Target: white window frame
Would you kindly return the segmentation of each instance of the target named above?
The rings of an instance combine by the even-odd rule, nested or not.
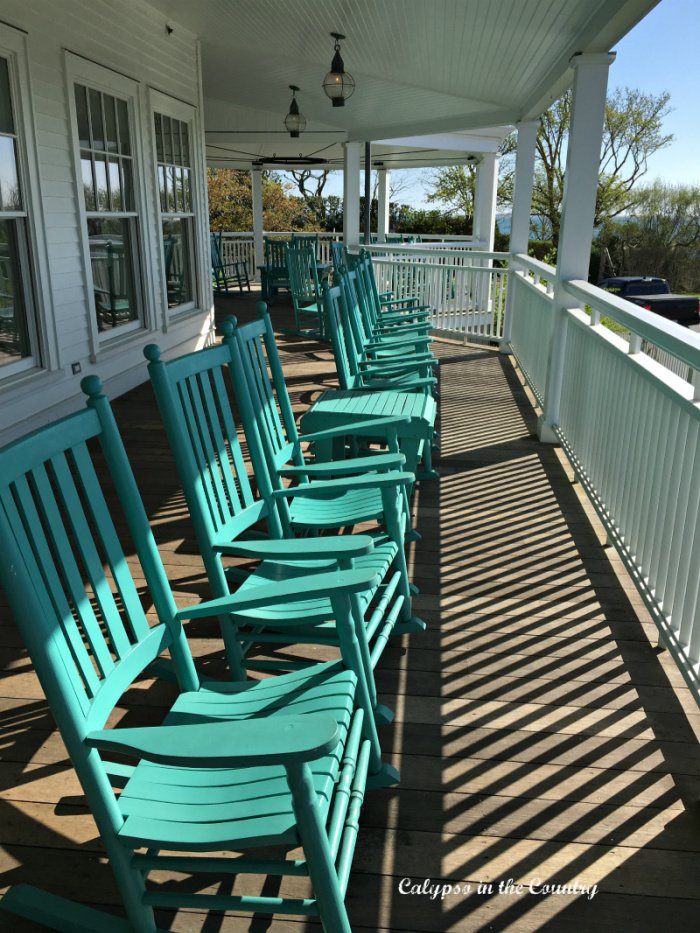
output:
[[[144,284],[151,279],[150,251],[147,247],[150,218],[145,197],[143,149],[141,127],[142,100],[140,82],[66,51],[65,62],[67,89],[71,128],[76,193],[82,242],[82,259],[85,287],[85,295],[92,362],[96,360],[101,352],[134,336],[153,329],[153,309],[152,292]],[[94,307],[94,285],[87,227],[87,220],[92,218],[109,219],[109,212],[87,211],[82,190],[82,170],[75,96],[75,85],[81,85],[126,101],[128,117],[133,169],[132,175],[134,211],[114,213],[116,218],[130,214],[137,219],[137,240],[133,247],[137,263],[133,271],[138,314],[137,319],[112,330],[100,332]]]
[[[192,105],[163,93],[153,88],[149,88],[149,121],[153,168],[153,180],[158,232],[158,263],[160,271],[161,301],[163,320],[163,330],[167,332],[169,323],[178,318],[201,312],[208,304],[203,283],[210,267],[203,263],[204,247],[202,240],[202,204],[206,205],[204,168],[201,156],[200,133],[200,112]],[[156,138],[154,117],[156,113],[187,123],[190,153],[192,214],[192,228],[193,242],[191,247],[193,300],[171,308],[167,307],[167,286],[162,235],[162,221],[172,215],[161,210]]]
[[[31,104],[32,98],[26,34],[4,24],[0,34],[0,56],[7,62],[14,126],[18,176],[23,203],[23,211],[1,213],[0,218],[4,220],[23,219],[22,235],[17,236],[22,291],[27,321],[28,341],[32,352],[27,357],[0,367],[0,385],[4,386],[31,372],[36,373],[58,368],[59,364],[55,332],[50,334],[46,322],[52,308],[49,287],[48,261],[43,233],[43,219],[40,196],[36,138]]]

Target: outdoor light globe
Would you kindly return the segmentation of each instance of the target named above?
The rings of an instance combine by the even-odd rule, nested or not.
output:
[[[345,100],[355,92],[355,82],[353,77],[345,71],[343,60],[340,53],[339,41],[345,37],[340,34],[331,33],[335,40],[335,51],[330,70],[324,78],[322,85],[324,92],[331,100],[334,107],[344,106]]]
[[[289,111],[284,121],[285,127],[292,138],[298,138],[301,132],[305,130],[307,123],[306,118],[300,113],[297,101],[295,95],[298,88],[295,86],[289,86],[293,93],[293,97],[289,107]]]

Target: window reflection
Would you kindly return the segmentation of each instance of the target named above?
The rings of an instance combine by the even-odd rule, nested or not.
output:
[[[190,257],[191,253],[190,230],[190,218],[163,220],[162,224],[164,259],[166,274],[168,307],[172,308],[193,301]]]
[[[115,218],[105,219],[91,218],[87,221],[89,246],[94,292],[95,310],[99,331],[110,330],[137,319],[138,314],[133,275],[134,218]]]
[[[31,355],[26,312],[24,301],[17,240],[17,231],[23,227],[23,222],[0,220],[0,366],[10,363]]]

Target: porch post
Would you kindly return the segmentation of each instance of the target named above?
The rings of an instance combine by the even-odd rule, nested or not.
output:
[[[389,191],[390,171],[382,167],[378,172],[378,209],[377,228],[378,242],[386,242],[386,236],[389,230]]]
[[[263,209],[262,186],[262,169],[253,169],[251,173],[252,177],[252,197],[253,227],[255,274],[259,275],[259,267],[264,264],[263,231]]]
[[[361,154],[361,143],[357,142],[344,142],[343,207],[343,241],[346,247],[359,246],[359,235],[360,187],[359,183]]]
[[[571,122],[568,144],[554,292],[553,327],[549,351],[544,410],[538,424],[538,437],[545,443],[558,443],[554,428],[558,425],[567,325],[565,308],[581,305],[565,295],[562,287],[569,279],[587,280],[597,191],[608,73],[609,67],[615,57],[614,53],[583,53],[573,57],[574,77]]]
[[[475,198],[475,208],[473,234],[477,240],[485,241],[485,251],[493,251],[495,228],[497,186],[498,174],[498,157],[496,153],[487,153],[482,158],[477,171]]]
[[[500,346],[501,352],[509,352],[512,328],[514,281],[513,257],[519,253],[527,253],[528,249],[532,195],[534,179],[535,150],[537,137],[538,121],[524,121],[516,125],[518,130],[511,229],[509,245],[510,261],[510,271],[507,294],[503,335]]]

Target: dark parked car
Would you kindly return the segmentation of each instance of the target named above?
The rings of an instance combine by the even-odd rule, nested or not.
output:
[[[669,285],[662,277],[618,276],[603,279],[598,286],[665,318],[687,326],[700,323],[700,300],[695,296],[675,295],[671,293]]]

